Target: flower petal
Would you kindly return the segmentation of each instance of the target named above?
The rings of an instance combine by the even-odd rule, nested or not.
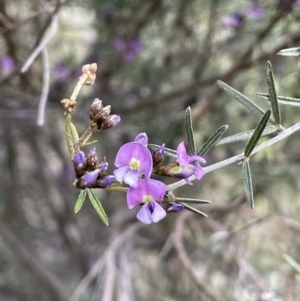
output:
[[[125,174],[124,179],[123,179],[125,183],[129,185],[129,186],[134,188],[138,187],[138,184],[140,179],[140,175],[138,171],[136,170],[132,170],[134,171],[130,171]]]
[[[148,206],[148,203],[147,203],[143,205],[137,214],[137,219],[146,224],[148,224],[152,223],[152,218],[151,213]]]
[[[188,161],[189,157],[188,157],[184,143],[185,142],[181,142],[178,146],[177,151],[177,160],[176,160],[180,165],[184,164],[188,164]]]
[[[203,163],[206,163],[206,161],[203,157],[195,155],[191,156],[190,156],[188,161],[190,162],[188,163],[196,162],[194,161],[199,161]]]
[[[194,176],[199,180],[203,177],[205,173],[203,169],[199,166],[195,166]]]
[[[125,174],[128,172],[129,168],[128,166],[125,166],[121,167],[115,170],[114,171],[113,173],[117,181],[121,183],[123,182]]]
[[[155,223],[159,221],[165,217],[166,217],[166,211],[162,208],[163,207],[156,202],[151,202],[153,210],[152,217],[152,221]]]
[[[139,134],[135,137],[134,141],[142,144],[147,147],[148,145],[148,138],[146,133],[143,132]]]

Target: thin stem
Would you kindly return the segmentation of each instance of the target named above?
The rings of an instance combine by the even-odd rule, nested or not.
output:
[[[82,145],[86,140],[88,137],[93,131],[91,124],[90,124],[80,138],[77,142],[74,147],[75,147],[75,153],[79,151]]]
[[[256,153],[266,148],[283,140],[291,135],[297,131],[300,130],[300,122],[299,122],[285,130],[281,131],[277,136],[259,145],[254,148],[251,154],[251,156]],[[211,165],[207,167],[204,167],[203,170],[207,173],[221,168],[231,164],[235,162],[240,161],[244,158],[244,153],[240,154],[232,157]],[[182,186],[186,185],[186,181],[185,180],[181,180],[177,182],[169,185],[168,186],[168,190],[174,190]],[[191,176],[190,180],[195,180],[195,176]]]

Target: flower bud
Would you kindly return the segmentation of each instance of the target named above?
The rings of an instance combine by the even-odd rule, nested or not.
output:
[[[100,115],[103,109],[103,106],[102,101],[97,98],[93,101],[93,102],[90,109],[90,120],[94,121],[97,116]]]
[[[98,158],[96,153],[96,149],[95,147],[91,149],[87,157],[87,161],[86,159],[87,165],[87,170],[95,170],[98,160]]]
[[[112,185],[115,181],[116,183],[116,180],[114,176],[112,175],[108,175],[104,177],[105,178],[100,181],[102,186],[105,188],[106,187]]]
[[[165,144],[164,144],[160,146],[157,150],[153,152],[152,156],[153,162],[153,166],[155,167],[159,166],[162,162],[164,158],[164,156]]]
[[[83,151],[79,151],[75,154],[74,159],[74,161],[73,162],[76,175],[78,177],[82,176],[84,174],[86,167],[86,159],[85,155]]]
[[[180,211],[184,209],[184,206],[182,204],[178,203],[172,203],[172,206],[168,208],[168,212],[176,212]]]
[[[91,186],[96,181],[100,171],[101,170],[97,169],[96,170],[89,172],[86,173],[82,178],[82,184],[85,186]]]
[[[118,115],[109,115],[102,123],[101,127],[100,129],[102,130],[110,128],[116,126],[121,120],[120,116]],[[99,127],[98,128],[99,130]]]

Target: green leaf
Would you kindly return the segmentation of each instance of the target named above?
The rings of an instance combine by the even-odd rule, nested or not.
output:
[[[207,204],[211,202],[208,200],[193,199],[191,198],[182,198],[176,197],[175,200],[177,202],[193,203],[196,204]]]
[[[276,91],[274,78],[273,74],[272,67],[271,63],[268,61],[266,65],[266,75],[270,101],[271,101],[272,111],[276,124],[279,125],[281,124],[281,118],[280,109],[277,97],[277,93]]]
[[[216,143],[223,133],[227,130],[228,126],[229,125],[224,125],[218,129],[214,134],[210,136],[198,153],[199,156],[202,156]]]
[[[83,204],[85,200],[87,191],[88,190],[84,189],[82,190],[81,190],[78,196],[77,200],[75,204],[74,209],[75,214],[79,212],[82,207]]]
[[[260,116],[263,116],[265,112],[265,111],[256,104],[251,100],[233,88],[221,81],[217,81],[218,84],[220,88],[222,88],[227,94],[231,96],[247,108],[256,114]],[[269,120],[270,123],[275,124],[275,122],[271,117]]]
[[[191,206],[186,204],[186,203],[181,202],[177,202],[183,205],[185,209],[186,209],[192,212],[202,216],[203,217],[207,217],[207,215],[201,211],[196,209],[195,208]]]
[[[250,139],[245,149],[244,154],[245,157],[249,157],[252,151],[257,144],[265,128],[271,113],[271,109],[268,109],[258,125]]]
[[[194,135],[192,124],[191,108],[189,107],[188,107],[185,112],[185,127],[187,140],[188,144],[188,148],[191,155],[195,155],[196,153],[196,148],[195,144]]]
[[[94,208],[101,219],[104,223],[104,224],[108,226],[109,223],[108,218],[101,204],[101,203],[97,197],[91,189],[87,189],[89,198]]]
[[[300,47],[292,47],[294,48],[289,48],[280,50],[277,54],[283,56],[299,56],[300,54]]]
[[[278,102],[282,104],[296,107],[300,107],[300,100],[299,98],[295,98],[282,96],[277,96]],[[269,96],[269,94],[265,93],[257,93],[257,97],[258,96],[262,98],[267,99],[269,101],[270,101]]]
[[[71,122],[71,126],[72,134],[74,139],[74,143],[77,143],[79,139],[79,136],[76,128],[74,124],[72,123]]]
[[[250,168],[250,165],[248,160],[247,159],[243,161],[242,166],[243,178],[244,186],[246,197],[247,203],[251,209],[254,209],[254,201],[252,183]]]
[[[251,130],[240,133],[223,138],[215,145],[220,145],[234,142],[246,140],[250,138],[253,134],[255,132],[255,128],[254,130]],[[266,126],[261,136],[264,136],[272,133],[277,131],[278,128],[275,126]]]
[[[300,264],[293,259],[293,258],[286,254],[283,254],[284,259],[300,274]]]
[[[170,157],[173,158],[177,158],[177,152],[175,150],[167,148],[165,148],[165,155]],[[148,146],[150,149],[150,150],[154,151],[158,149],[161,146],[154,144],[148,144]]]

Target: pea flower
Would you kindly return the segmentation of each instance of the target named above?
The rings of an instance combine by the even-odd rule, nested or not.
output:
[[[137,188],[130,187],[127,193],[127,204],[129,209],[141,204],[142,206],[137,215],[137,219],[146,224],[155,223],[163,219],[166,215],[166,211],[156,200],[162,200],[166,191],[166,185],[159,181],[151,179],[141,179]]]
[[[177,161],[180,167],[188,166],[190,169],[190,165],[194,166],[193,167],[193,174],[199,181],[204,175],[204,171],[201,167],[200,165],[193,165],[192,163],[196,161],[199,161],[203,163],[207,163],[205,159],[201,157],[196,155],[190,156],[187,155],[186,149],[183,141],[178,145],[177,152]],[[185,178],[186,182],[190,185],[192,185],[192,182],[188,179],[190,178]]]
[[[116,156],[115,165],[118,169],[114,170],[114,176],[118,182],[124,182],[131,187],[137,187],[141,177],[150,178],[152,171],[152,157],[150,152],[148,148],[143,144],[139,142],[135,141],[124,144],[119,150]]]

